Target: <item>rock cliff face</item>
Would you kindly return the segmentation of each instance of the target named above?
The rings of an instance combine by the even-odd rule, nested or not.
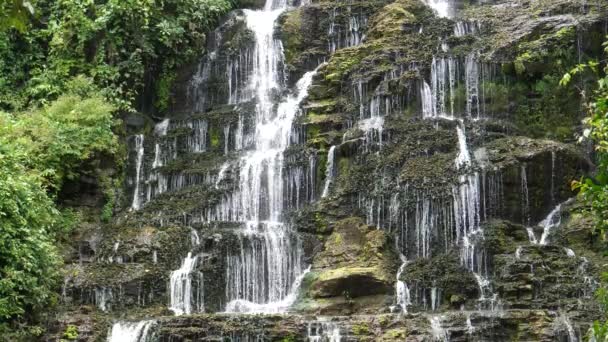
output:
[[[326,1],[291,3],[269,0],[262,10],[236,10],[208,38],[208,52],[197,65],[185,66],[174,90],[173,105],[165,117],[131,122],[128,165],[122,207],[110,225],[88,225],[78,241],[80,259],[65,268],[62,310],[55,328],[58,337],[68,324],[78,326],[80,341],[445,341],[578,340],[602,313],[593,300],[601,265],[606,263],[568,184],[594,167],[574,141],[582,113],[578,91],[558,86],[561,75],[580,60],[599,55],[608,16],[606,4],[600,1],[540,0],[528,1],[374,0],[354,2]],[[581,77],[576,86],[586,88],[587,80]]]

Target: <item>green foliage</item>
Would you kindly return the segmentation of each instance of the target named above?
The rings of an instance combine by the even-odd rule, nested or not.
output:
[[[608,230],[608,67],[605,60],[601,62],[593,61],[579,65],[564,75],[561,81],[561,85],[566,85],[571,81],[573,76],[580,74],[586,70],[590,70],[598,76],[597,89],[591,102],[588,106],[589,116],[583,121],[586,127],[580,140],[590,140],[594,146],[597,169],[594,177],[583,177],[572,184],[573,189],[579,190],[579,198],[588,205],[596,223],[595,231],[604,241],[608,240],[607,234]],[[604,341],[608,339],[608,321],[604,322],[595,322],[589,333],[589,338],[593,337],[598,341]],[[602,277],[602,285],[597,293],[598,299],[603,306],[604,310],[608,310],[608,273],[604,273]],[[606,54],[608,54],[608,39],[604,44]],[[604,65],[603,71],[598,67],[602,64]]]
[[[112,130],[115,124],[112,114],[114,108],[98,95],[90,95],[85,87],[81,87],[81,93],[67,93],[43,108],[27,113],[11,114],[0,112],[0,323],[12,321],[29,313],[38,313],[56,301],[55,288],[59,279],[58,270],[61,260],[55,246],[57,240],[64,238],[80,219],[79,215],[69,209],[59,210],[53,200],[64,181],[78,176],[83,165],[97,154],[113,155],[118,147],[117,139]],[[83,85],[89,84],[81,80],[76,80]]]
[[[9,32],[0,34],[0,76],[0,108],[7,110],[22,110],[29,104],[44,104],[66,92],[66,82],[76,75],[83,74],[93,79],[105,96],[117,107],[124,110],[133,110],[144,90],[155,86],[148,80],[159,79],[165,83],[172,78],[162,74],[172,75],[178,66],[203,52],[205,33],[214,26],[218,18],[233,7],[231,0],[107,0],[101,1],[85,0],[35,1],[38,24],[23,33]],[[167,98],[159,100],[161,105]]]
[[[593,101],[588,105],[589,115],[583,122],[586,127],[580,140],[590,140],[594,145],[595,155],[597,167],[596,174],[592,177],[583,178],[579,181],[573,182],[573,188],[579,190],[579,195],[592,209],[597,225],[597,230],[604,239],[608,230],[608,66],[599,74],[598,87],[595,93]],[[578,74],[587,68],[599,73],[598,62],[590,62],[590,63],[578,66],[565,75],[560,84],[568,84],[572,76]],[[606,52],[608,55],[608,42],[604,44],[606,48]]]
[[[58,276],[56,270],[60,260],[53,244],[53,232],[59,213],[46,193],[41,175],[25,168],[20,162],[24,152],[10,146],[3,138],[0,151],[0,265],[0,319],[7,319],[25,314],[26,310],[39,309],[52,300],[52,289]]]
[[[16,29],[20,31],[25,31],[29,17],[29,16],[34,14],[34,9],[32,5],[29,1],[19,0],[0,0],[0,31],[12,28]]]
[[[75,340],[77,339],[79,335],[77,327],[73,325],[68,325],[63,335],[64,338],[68,340]]]
[[[8,140],[19,146],[22,150],[21,163],[31,169],[39,169],[46,181],[46,185],[53,189],[58,190],[65,179],[74,179],[77,174],[77,168],[83,160],[86,160],[99,152],[114,154],[118,147],[118,141],[112,130],[115,124],[112,114],[114,107],[99,95],[86,98],[68,93],[44,108],[31,113],[24,113],[13,116],[7,115],[5,120],[6,126],[0,129],[0,133]]]
[[[171,94],[171,89],[175,80],[176,76],[174,73],[169,71],[163,74],[161,78],[157,84],[156,92],[156,96],[155,107],[160,111],[165,111],[169,107]]]

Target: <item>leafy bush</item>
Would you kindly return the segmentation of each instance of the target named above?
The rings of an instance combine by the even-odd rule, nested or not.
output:
[[[57,271],[61,261],[55,246],[56,240],[67,233],[79,218],[70,210],[59,211],[54,202],[54,195],[66,179],[75,178],[83,164],[99,153],[111,155],[116,152],[118,144],[117,139],[112,130],[115,124],[112,114],[114,108],[98,95],[83,97],[76,94],[65,94],[44,108],[33,112],[14,115],[0,112],[0,322],[12,320],[25,314],[38,312],[56,300]]]
[[[20,160],[24,156],[22,151],[8,144],[2,138],[0,146],[0,266],[0,320],[22,315],[28,310],[37,310],[52,301],[52,290],[57,278],[57,269],[60,260],[53,242],[53,232],[58,214],[51,199],[47,196],[41,175],[37,172],[30,171],[21,165]]]

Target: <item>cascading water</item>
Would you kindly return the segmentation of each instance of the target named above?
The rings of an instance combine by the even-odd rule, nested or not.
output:
[[[106,312],[111,310],[111,303],[114,297],[112,289],[107,287],[99,287],[94,289],[94,297],[96,306],[102,311]]]
[[[144,136],[141,134],[135,136],[135,149],[137,154],[136,159],[136,165],[135,186],[131,208],[133,210],[137,210],[141,207],[142,201],[140,190],[140,183],[142,175],[143,164],[144,154]]]
[[[481,218],[481,214],[479,174],[478,171],[470,174],[460,176],[460,184],[453,188],[455,218],[457,239],[462,242],[461,253],[461,263],[474,274],[479,286],[480,292],[479,304],[483,306],[489,304],[491,310],[498,309],[495,305],[497,300],[496,294],[493,294],[488,277],[488,272],[485,251],[479,247],[479,242],[484,240],[484,233],[480,224]],[[459,144],[459,152],[455,162],[457,171],[471,166],[471,159],[466,140],[466,136],[463,129],[457,125],[457,133]]]
[[[332,145],[329,150],[328,153],[326,170],[325,175],[326,178],[322,194],[322,198],[326,197],[329,193],[329,189],[332,183],[333,183],[334,175],[334,166],[335,162],[334,160],[335,156],[335,152],[336,146]]]
[[[569,317],[565,312],[561,312],[559,317],[554,321],[554,329],[557,331],[563,331],[567,342],[579,342],[579,337],[573,326]]]
[[[409,289],[406,283],[401,280],[401,276],[404,270],[407,265],[407,260],[405,256],[401,253],[399,253],[400,259],[402,263],[398,270],[396,277],[396,283],[395,287],[396,293],[396,301],[395,305],[390,308],[392,312],[398,308],[401,313],[407,313],[407,308],[411,303],[411,298]],[[399,246],[397,246],[397,250],[400,250]]]
[[[188,314],[204,311],[204,277],[202,272],[196,270],[200,260],[198,255],[193,256],[191,251],[183,260],[180,268],[172,272],[170,276],[170,304],[169,309],[177,315]],[[191,245],[194,247],[200,245],[200,239],[197,230],[191,229]]]
[[[336,18],[340,13],[337,11],[342,11],[344,7],[334,8],[331,13],[327,34],[328,38],[328,49],[330,54],[332,54],[337,50],[343,48],[360,45],[364,38],[364,30],[367,25],[367,18],[365,15],[358,13],[352,13],[352,8],[350,5],[345,7],[347,11],[348,25],[346,32],[341,29],[341,25],[336,23]]]
[[[340,330],[340,326],[336,323],[327,321],[319,320],[320,321],[308,322],[307,335],[308,342],[340,342],[342,338]]]
[[[449,0],[425,0],[426,4],[433,9],[438,16],[443,17],[449,17],[453,14],[452,13],[451,5]]]
[[[177,270],[172,272],[170,276],[170,309],[177,315],[186,314],[190,314],[194,312],[204,312],[204,281],[203,274],[195,270],[199,260],[198,256],[193,257],[191,251],[182,262],[181,267]]]
[[[431,88],[427,82],[423,81],[420,91],[421,95],[422,107],[422,114],[424,119],[429,119],[435,117],[435,113],[433,95]]]
[[[146,201],[149,202],[153,196],[166,192],[168,188],[167,178],[163,173],[158,171],[160,167],[164,166],[168,159],[174,155],[167,156],[164,150],[162,145],[159,140],[166,136],[170,122],[170,119],[166,119],[155,125],[154,132],[157,138],[154,151],[154,160],[152,165],[152,169],[148,178],[146,181],[147,189]],[[176,147],[168,150],[176,151]]]
[[[291,126],[298,110],[298,105],[306,95],[306,91],[315,72],[308,72],[297,84],[297,95],[289,98],[279,105],[276,118],[268,120],[258,116],[261,120],[256,127],[256,150],[250,152],[240,161],[240,177],[239,190],[230,212],[237,213],[236,221],[246,222],[246,230],[241,237],[241,252],[235,255],[228,256],[227,281],[227,311],[279,311],[285,309],[285,300],[295,289],[294,283],[303,272],[299,243],[293,233],[280,221],[283,208],[283,152],[290,142]],[[264,176],[265,181],[267,189],[261,184]]]
[[[294,292],[304,270],[301,264],[301,248],[297,237],[282,221],[285,199],[284,151],[294,140],[292,124],[299,111],[299,104],[305,97],[315,71],[306,73],[297,83],[295,92],[277,105],[274,100],[283,88],[282,65],[283,55],[281,42],[273,37],[276,20],[286,7],[285,3],[274,3],[269,0],[262,11],[244,10],[247,27],[254,33],[255,41],[249,87],[254,90],[256,102],[255,115],[255,131],[253,135],[252,146],[236,164],[238,181],[235,191],[224,197],[222,203],[204,213],[203,221],[220,221],[239,222],[244,228],[238,233],[239,251],[228,251],[226,275],[226,312],[279,312],[286,309],[295,296]]]
[[[152,342],[154,339],[154,328],[157,322],[149,319],[144,321],[136,322],[120,322],[114,323],[109,334],[108,342]]]
[[[431,326],[431,330],[433,341],[438,342],[447,342],[449,341],[449,337],[447,331],[443,328],[442,323],[443,317],[441,316],[429,316],[428,318]]]
[[[546,245],[548,238],[552,232],[553,229],[561,224],[561,210],[563,205],[570,203],[572,199],[566,200],[566,202],[559,204],[550,212],[546,218],[542,220],[539,224],[543,229],[543,232],[541,238],[538,243],[541,245]]]
[[[462,111],[467,118],[475,120],[482,118],[484,114],[484,109],[482,105],[484,101],[483,84],[484,86],[484,65],[480,63],[475,53],[471,53],[462,60],[461,58],[449,56],[445,57],[434,57],[431,64],[430,85],[425,81],[421,84],[422,108],[423,118],[439,118],[452,119]],[[458,102],[458,88],[464,86],[465,98],[464,103]]]
[[[471,158],[470,153],[467,146],[465,133],[463,128],[460,125],[456,127],[458,139],[459,147],[459,152],[455,161],[457,169],[470,166],[471,164]]]
[[[526,227],[530,226],[530,212],[529,195],[527,177],[527,171],[525,165],[521,165],[520,169],[521,197],[522,218],[522,222]]]

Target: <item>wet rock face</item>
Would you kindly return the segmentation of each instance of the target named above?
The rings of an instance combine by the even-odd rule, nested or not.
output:
[[[578,176],[590,170],[590,165],[582,153],[571,146],[544,140],[534,140],[523,137],[509,137],[492,141],[483,147],[489,162],[501,170],[501,178],[503,190],[503,207],[498,217],[529,226],[540,222],[547,213],[558,204],[574,196],[569,187],[570,182]]]
[[[474,275],[460,264],[457,256],[453,254],[451,255],[442,255],[429,259],[419,259],[407,265],[402,274],[402,280],[406,282],[411,289],[412,301],[412,310],[426,311],[439,310],[444,307],[459,309],[472,299],[473,303],[479,296],[479,288]]]
[[[596,286],[595,281],[587,276],[589,264],[588,260],[576,257],[573,252],[570,256],[568,250],[559,246],[530,246],[520,248],[516,257],[503,255],[495,257],[495,267],[499,270],[496,278],[502,298],[508,301],[511,308],[525,308],[559,310],[576,310],[580,308],[585,311],[593,308],[593,292]]]

